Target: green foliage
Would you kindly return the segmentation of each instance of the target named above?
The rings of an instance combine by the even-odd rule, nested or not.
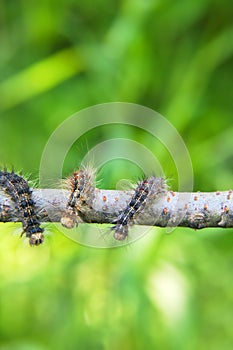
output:
[[[37,179],[41,155],[48,139],[56,127],[70,115],[86,107],[99,103],[117,101],[137,103],[150,107],[162,114],[175,126],[184,140],[191,155],[195,177],[194,189],[203,191],[226,190],[232,187],[233,105],[232,94],[233,40],[232,5],[230,1],[203,0],[177,1],[130,0],[109,2],[105,0],[79,2],[71,0],[29,2],[21,1],[2,1],[0,8],[0,114],[1,162],[31,175],[32,179]],[[177,229],[169,236],[164,229],[154,228],[143,238],[126,248],[100,250],[83,247],[66,238],[53,226],[46,228],[47,236],[43,246],[32,249],[18,239],[20,228],[19,224],[0,224],[0,349],[14,350],[75,349],[196,349],[227,350],[232,348],[233,338],[231,323],[232,294],[232,229],[208,229],[198,232],[187,229]],[[157,157],[173,187],[177,187],[176,169],[167,151],[145,132],[136,128],[107,126],[92,130],[77,141],[68,154],[63,171],[66,176],[81,160],[87,149],[111,137],[131,138],[147,146]],[[113,188],[121,177],[134,179],[136,170],[132,165],[112,162],[102,169],[100,176],[104,178],[101,187]]]

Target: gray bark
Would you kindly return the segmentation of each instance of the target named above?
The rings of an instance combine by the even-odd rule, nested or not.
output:
[[[174,227],[178,226],[189,227],[197,229],[208,227],[233,227],[233,190],[216,192],[177,193],[179,192],[168,191],[158,199],[145,208],[136,218],[135,223],[141,225],[145,225],[165,227]],[[82,218],[85,222],[102,223],[111,223],[113,219],[117,217],[120,211],[124,209],[131,197],[133,192],[129,191],[103,190],[96,189],[92,209],[87,209]],[[59,222],[63,211],[65,210],[66,201],[68,197],[68,192],[64,190],[52,189],[33,189],[33,198],[36,203],[36,209],[41,222]],[[0,222],[20,221],[20,216],[10,198],[1,191],[0,198]]]

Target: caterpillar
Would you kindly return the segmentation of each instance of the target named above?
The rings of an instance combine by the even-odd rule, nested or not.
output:
[[[22,231],[21,238],[24,233],[29,240],[29,244],[32,246],[39,245],[44,242],[44,238],[43,233],[44,229],[40,227],[39,221],[35,212],[35,203],[32,197],[32,192],[29,187],[28,182],[21,176],[20,176],[13,172],[15,171],[9,172],[5,169],[2,171],[0,171],[0,185],[11,198],[14,202],[19,213],[22,221],[23,233]]]
[[[61,219],[61,223],[64,227],[68,228],[72,228],[78,225],[78,222],[81,221],[81,217],[90,209],[92,208],[92,203],[94,198],[96,170],[90,166],[82,166],[69,177],[65,179],[64,183],[65,187],[69,192],[69,197],[66,205],[66,209],[62,215]]]
[[[158,178],[154,176],[149,176],[151,177],[146,178],[138,183],[130,200],[126,207],[112,223],[116,224],[110,229],[114,231],[114,236],[113,234],[114,239],[120,241],[125,239],[128,235],[129,227],[133,222],[136,216],[141,212],[142,212],[146,205],[166,190],[166,181],[162,178]]]

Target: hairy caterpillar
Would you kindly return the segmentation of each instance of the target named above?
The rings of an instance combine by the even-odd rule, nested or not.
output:
[[[92,207],[92,203],[94,198],[96,170],[90,166],[83,166],[76,171],[69,177],[64,181],[65,187],[69,192],[69,198],[66,205],[66,211],[62,214],[61,223],[64,227],[68,228],[72,228],[77,225],[80,218],[86,211]]]
[[[28,182],[22,177],[13,172],[9,172],[5,169],[4,171],[0,171],[0,187],[2,187],[15,203],[18,211],[20,215],[22,222],[23,231],[21,237],[25,232],[25,236],[29,238],[29,244],[33,246],[42,244],[44,240],[43,232],[45,230],[41,227],[35,212],[35,203],[31,197],[32,192],[29,187]]]
[[[165,180],[162,178],[158,178],[154,176],[149,176],[151,177],[146,178],[138,183],[136,189],[135,187],[134,193],[130,201],[124,210],[120,214],[117,219],[113,221],[114,226],[110,229],[114,230],[114,238],[120,241],[125,239],[128,235],[129,227],[133,222],[137,214],[139,214],[152,199],[154,199],[165,191],[166,186]]]

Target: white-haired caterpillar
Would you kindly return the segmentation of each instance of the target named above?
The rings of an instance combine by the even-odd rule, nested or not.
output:
[[[144,209],[147,204],[151,203],[152,199],[154,199],[165,191],[166,187],[166,181],[162,178],[158,178],[154,176],[149,176],[151,177],[146,178],[138,183],[133,195],[127,206],[113,222],[115,225],[110,229],[114,230],[114,238],[117,240],[124,240],[128,235],[129,225],[132,225],[136,215],[140,213]]]
[[[44,240],[43,231],[45,229],[41,228],[35,211],[35,203],[31,196],[32,192],[29,187],[28,182],[22,177],[13,172],[8,172],[5,168],[4,171],[0,171],[0,185],[11,198],[14,202],[19,213],[22,223],[23,231],[21,237],[25,232],[25,236],[29,238],[29,244],[32,246],[36,245],[40,245]]]
[[[76,171],[69,177],[64,180],[65,188],[70,192],[69,198],[66,205],[66,209],[61,218],[61,223],[64,227],[68,228],[72,228],[76,225],[78,225],[78,221],[82,215],[89,209],[92,208],[92,203],[94,198],[95,184],[95,180],[96,170],[90,166],[83,166]]]

